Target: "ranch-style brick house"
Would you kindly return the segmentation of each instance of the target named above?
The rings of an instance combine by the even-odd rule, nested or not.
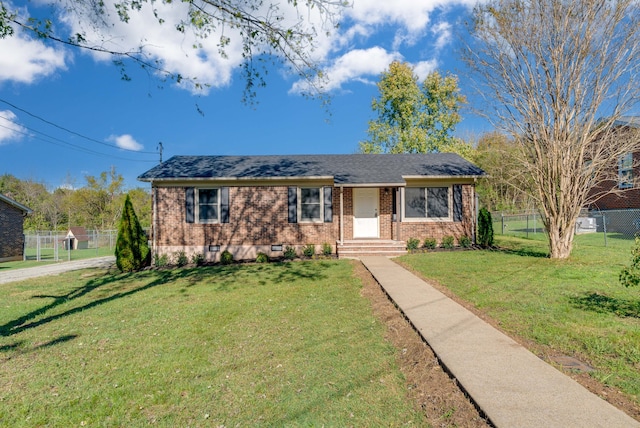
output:
[[[208,261],[219,260],[219,254],[227,249],[238,260],[255,258],[259,252],[278,258],[288,245],[299,250],[310,243],[319,249],[327,242],[339,257],[354,257],[364,254],[398,255],[406,252],[406,239],[434,237],[438,243],[445,236],[474,238],[476,221],[475,181],[485,172],[456,154],[433,154],[370,154],[259,156],[175,156],[139,176],[139,180],[151,183],[153,212],[151,241],[153,254],[171,256],[181,250],[189,257],[195,253],[203,254]]]

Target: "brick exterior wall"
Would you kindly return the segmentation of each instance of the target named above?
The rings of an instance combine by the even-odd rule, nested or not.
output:
[[[596,201],[592,206],[601,210],[637,209],[640,208],[640,188],[632,188],[623,191],[619,194],[607,194]]]
[[[608,180],[603,182],[596,186],[591,190],[590,195],[594,195],[603,191],[611,191],[616,192],[607,194],[601,197],[591,206],[586,208],[596,208],[600,210],[640,209],[640,153],[633,153],[633,187],[626,189],[618,189],[618,180]],[[614,176],[618,174],[618,163],[612,161],[609,174]]]
[[[0,261],[22,260],[23,256],[24,244],[23,219],[23,211],[9,204],[0,199]]]
[[[340,238],[340,188],[334,188],[332,193],[333,221],[329,223],[288,223],[288,186],[266,186],[248,187],[229,187],[229,223],[202,224],[186,222],[186,189],[182,187],[154,187],[157,220],[154,224],[155,253],[171,255],[177,251],[185,251],[189,257],[192,253],[202,253],[210,261],[219,260],[219,252],[208,252],[209,245],[220,245],[220,251],[229,250],[236,259],[253,259],[259,251],[273,257],[282,256],[281,252],[271,252],[271,244],[291,245],[299,249],[306,244],[316,244],[318,253],[323,243],[331,244],[335,253],[336,243]],[[462,235],[473,236],[473,221],[474,189],[472,185],[463,185],[463,222],[448,222],[400,223],[400,239],[433,237],[440,241],[443,236],[452,235],[457,239]],[[397,223],[393,222],[393,193],[396,189],[380,189],[379,211],[380,239],[398,239]],[[353,189],[343,188],[344,240],[353,239]]]

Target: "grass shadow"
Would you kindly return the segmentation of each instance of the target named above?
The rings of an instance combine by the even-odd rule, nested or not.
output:
[[[24,342],[25,341],[19,341],[14,343],[1,346],[0,347],[0,352],[6,352],[13,351],[23,346]]]
[[[622,299],[606,296],[607,295],[593,292],[580,297],[572,297],[569,299],[571,304],[578,309],[599,313],[610,313],[622,317],[640,318],[640,299],[636,300]]]
[[[499,251],[503,253],[525,257],[544,258],[549,258],[548,252],[542,250],[530,248],[514,248],[496,247],[493,251]]]
[[[78,306],[57,314],[53,314],[40,319],[38,318],[50,312],[57,307],[63,304],[68,303],[86,295],[91,292],[102,288],[116,282],[126,280],[137,274],[118,274],[114,275],[108,273],[101,277],[90,280],[85,285],[76,288],[65,294],[59,295],[42,295],[32,296],[36,298],[52,298],[52,302],[4,324],[0,326],[0,336],[10,336],[21,332],[91,308],[138,293],[162,284],[190,275],[190,271],[163,271],[151,273],[156,278],[148,283],[130,290],[113,293],[101,298],[97,298],[83,305]]]
[[[324,261],[298,261],[294,262],[281,262],[276,264],[283,269],[272,279],[275,283],[292,282],[303,279],[310,280],[317,280],[326,279],[327,275],[323,272],[330,268],[330,262]]]

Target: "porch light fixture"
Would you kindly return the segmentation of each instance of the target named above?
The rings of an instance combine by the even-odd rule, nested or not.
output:
[[[219,252],[220,250],[220,245],[216,245],[210,244],[208,248],[208,251],[211,252]]]
[[[271,251],[274,252],[278,252],[283,251],[283,244],[272,244],[271,247]]]

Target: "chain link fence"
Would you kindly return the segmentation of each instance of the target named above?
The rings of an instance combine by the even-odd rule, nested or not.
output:
[[[608,246],[612,240],[633,240],[640,232],[640,209],[625,209],[623,210],[584,210],[576,224],[576,234],[581,235],[590,235],[584,239],[593,245]],[[538,212],[527,212],[515,213],[493,212],[492,217],[494,234],[512,236],[533,239],[546,239],[546,233],[542,219]]]
[[[86,230],[82,228],[73,228],[67,232],[53,231],[44,231],[26,232],[25,237],[24,260],[49,261],[66,261],[113,255],[117,237],[117,230],[100,231],[96,230]]]

